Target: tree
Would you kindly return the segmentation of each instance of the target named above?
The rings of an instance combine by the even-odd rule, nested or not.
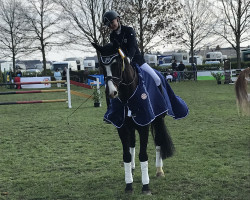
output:
[[[71,42],[76,45],[83,47],[90,46],[91,42],[100,43],[105,43],[105,40],[108,34],[107,29],[104,28],[102,22],[102,16],[105,9],[110,4],[111,0],[101,0],[103,1],[97,0],[55,0],[55,2],[63,8],[65,15],[66,20],[67,20],[70,27],[66,32],[67,36],[71,38]]]
[[[218,18],[220,18],[220,22],[218,26],[217,26],[215,30],[217,34],[223,38],[236,50],[237,60],[237,67],[241,69],[241,57],[240,53],[241,42],[245,42],[250,40],[250,1],[248,0],[219,0],[219,11]]]
[[[179,20],[178,23],[178,27],[177,31],[180,33],[181,37],[179,37],[177,43],[182,44],[184,44],[187,48],[188,46],[191,56],[191,63],[194,63],[194,58],[195,50],[199,47],[206,45],[212,41],[210,40],[209,40],[213,34],[213,30],[217,19],[215,18],[211,9],[211,5],[209,1],[205,0],[184,0],[182,1],[181,1],[183,6],[181,10],[182,16]]]
[[[139,40],[139,47],[142,53],[149,52],[153,48],[157,47],[160,45],[165,46],[164,42],[165,43],[170,42],[166,40],[174,36],[177,37],[177,34],[175,30],[175,26],[173,22],[180,17],[179,11],[180,9],[180,5],[178,0],[161,0],[157,1],[153,0],[113,0],[114,4],[112,6],[113,9],[117,10],[121,17],[121,20],[125,22],[128,25],[133,26],[138,36]]]
[[[4,0],[0,0],[0,31],[1,35],[0,40],[0,48],[2,56],[6,58],[11,58],[12,60],[14,75],[16,72],[16,67],[15,69],[16,63],[16,59],[20,56],[28,53],[28,48],[31,44],[27,42],[26,31],[25,33],[25,28],[27,24],[24,17],[23,16],[22,9],[22,5],[21,1],[17,0],[6,1]]]
[[[58,28],[60,23],[62,22],[63,18],[61,11],[52,0],[27,0],[28,4],[27,5],[27,10],[25,15],[29,23],[30,27],[28,34],[30,38],[30,40],[34,42],[32,46],[35,51],[40,51],[42,55],[43,66],[44,70],[43,73],[46,74],[46,52],[52,49],[52,47],[65,45],[64,37],[63,39],[62,34],[65,29]]]
[[[71,44],[77,48],[81,48],[82,51],[86,51],[91,52],[90,46],[92,49],[91,43],[93,42],[98,44],[102,44],[102,45],[107,43],[107,36],[109,35],[109,31],[102,22],[102,17],[105,11],[111,4],[112,0],[56,0],[54,1],[64,9],[65,16],[70,28],[64,33],[68,36],[66,37],[71,39]],[[98,57],[100,64],[100,57],[99,52],[96,52]],[[98,69],[101,70],[101,68]]]

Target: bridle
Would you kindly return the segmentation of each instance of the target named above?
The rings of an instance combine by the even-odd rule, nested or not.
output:
[[[132,81],[128,83],[125,83],[122,77],[126,67],[124,61],[125,57],[124,57],[119,53],[114,54],[109,56],[101,56],[101,61],[103,66],[111,65],[112,64],[116,62],[118,66],[121,70],[120,69],[120,73],[119,77],[113,76],[106,76],[105,79],[106,85],[108,81],[112,81],[118,88],[121,85],[129,86],[129,85],[133,84],[136,78],[136,72],[137,71],[133,70],[134,72]],[[122,62],[119,61],[122,59]]]

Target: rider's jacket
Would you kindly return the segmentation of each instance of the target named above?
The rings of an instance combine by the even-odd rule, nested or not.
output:
[[[127,57],[129,57],[132,64],[137,64],[140,66],[145,63],[145,61],[139,50],[138,45],[136,39],[136,34],[132,27],[125,26],[121,25],[121,29],[118,35],[117,31],[112,31],[110,35],[110,42],[114,43],[112,44],[117,44],[125,53]]]

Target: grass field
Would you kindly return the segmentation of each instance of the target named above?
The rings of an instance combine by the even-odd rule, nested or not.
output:
[[[171,83],[173,90],[186,101],[191,111],[187,118],[180,120],[174,120],[170,117],[164,118],[172,136],[176,149],[175,155],[171,158],[164,161],[165,178],[159,180],[155,176],[155,153],[153,140],[150,135],[148,148],[150,184],[153,196],[141,196],[141,180],[138,153],[139,141],[137,145],[136,154],[136,168],[134,178],[134,194],[125,196],[124,191],[125,186],[121,144],[115,128],[111,125],[103,124],[103,116],[106,109],[106,104],[103,99],[101,108],[93,108],[93,101],[72,95],[72,109],[68,109],[66,103],[53,103],[0,106],[0,200],[50,200],[121,199],[189,200],[250,200],[250,118],[238,116],[233,85],[217,85],[215,81],[187,81],[179,83]],[[37,94],[0,95],[0,101],[35,100],[65,98],[65,93],[44,93]],[[93,91],[73,86],[72,90],[91,94]],[[0,86],[0,91],[13,91]]]

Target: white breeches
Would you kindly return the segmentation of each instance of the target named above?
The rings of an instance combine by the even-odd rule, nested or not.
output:
[[[159,77],[153,69],[146,63],[145,63],[141,66],[140,66],[142,70],[143,70],[150,74],[150,75],[154,80],[156,84],[156,86],[159,86],[161,83],[161,81]]]

